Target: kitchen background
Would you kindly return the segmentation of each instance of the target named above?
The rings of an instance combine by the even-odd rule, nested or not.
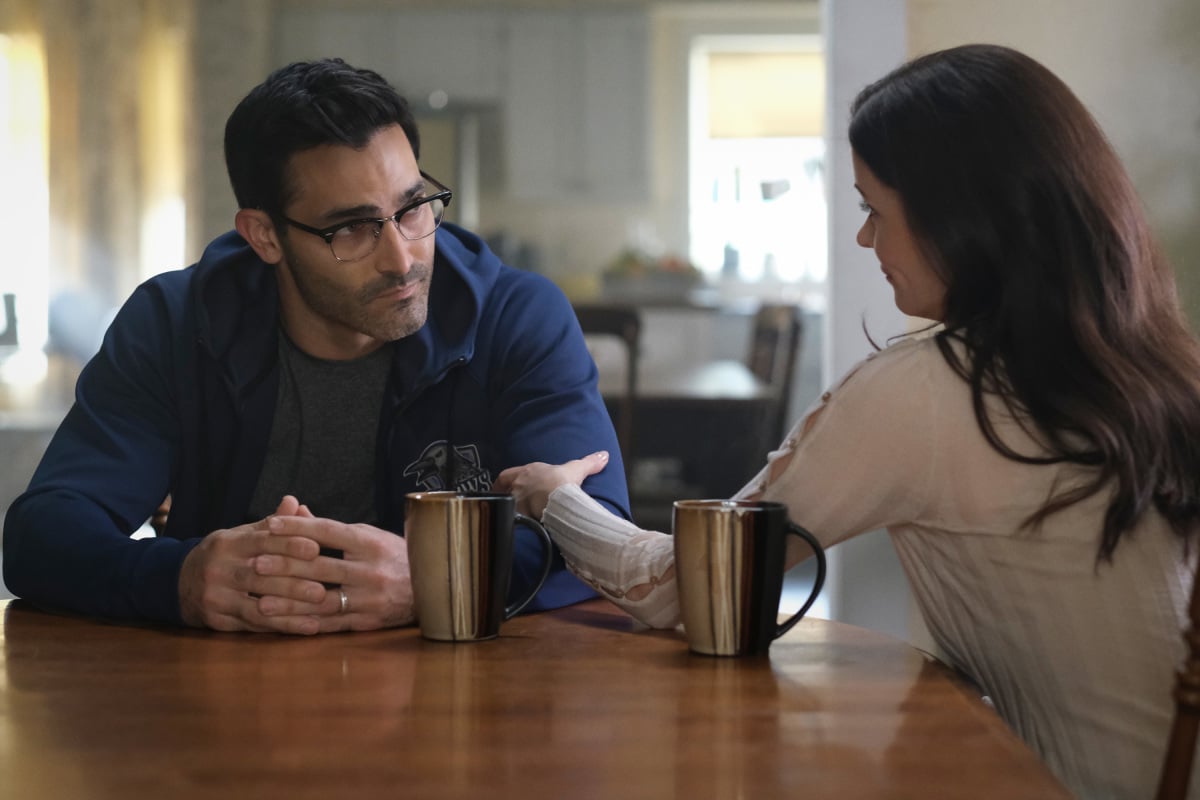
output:
[[[868,350],[863,322],[879,340],[906,329],[870,256],[852,242],[860,220],[843,132],[849,101],[858,89],[910,55],[969,41],[1009,43],[1040,59],[1064,78],[1092,109],[1124,157],[1178,276],[1192,320],[1200,316],[1200,4],[1193,0],[858,0],[715,2],[516,0],[0,0],[0,217],[7,231],[0,254],[0,295],[12,296],[0,319],[0,511],[23,487],[69,399],[74,378],[116,307],[138,282],[154,273],[192,263],[210,238],[230,228],[234,207],[221,156],[222,125],[234,104],[271,69],[294,59],[335,55],[382,72],[410,98],[422,119],[424,168],[456,189],[453,218],[485,235],[515,265],[550,275],[575,300],[629,293],[690,291],[719,313],[656,312],[646,320],[649,359],[740,358],[748,337],[746,309],[763,298],[796,302],[806,310],[806,333],[792,401],[795,413]],[[912,609],[894,599],[907,591],[887,537],[871,536],[840,546],[822,613],[923,643],[924,632]]]

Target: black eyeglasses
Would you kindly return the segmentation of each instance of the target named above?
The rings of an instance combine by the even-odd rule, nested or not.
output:
[[[299,230],[321,237],[329,246],[334,258],[340,262],[353,262],[369,256],[377,246],[385,223],[393,222],[406,240],[418,240],[432,235],[441,224],[445,208],[450,204],[453,194],[449,188],[422,171],[421,175],[426,184],[421,197],[405,205],[390,217],[355,219],[324,228],[316,228],[281,215],[280,219]]]

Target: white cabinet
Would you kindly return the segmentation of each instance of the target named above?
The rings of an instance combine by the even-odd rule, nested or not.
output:
[[[485,132],[500,138],[507,194],[523,199],[617,199],[640,196],[648,185],[648,18],[645,9],[466,9],[453,12],[370,6],[359,8],[283,5],[278,13],[273,52],[278,63],[337,55],[357,66],[371,67],[392,81],[419,111],[433,90],[446,91],[451,106],[499,108],[500,130]]]
[[[646,16],[643,11],[589,12],[561,11],[511,14],[508,20],[508,69],[503,115],[508,157],[508,193],[528,200],[567,196],[610,200],[644,193],[647,185],[648,38]]]
[[[405,10],[394,8],[313,8],[302,6],[284,6],[279,12],[274,49],[279,63],[319,57],[341,57],[353,65],[374,69],[394,84],[416,106],[427,101],[429,93],[438,90],[446,92],[451,102],[468,104],[497,102],[503,93],[504,13],[484,11],[461,13]]]

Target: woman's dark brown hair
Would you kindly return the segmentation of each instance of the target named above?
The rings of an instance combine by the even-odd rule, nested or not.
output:
[[[946,284],[945,327],[937,342],[948,363],[970,384],[977,421],[992,447],[1010,459],[1029,464],[1075,463],[1093,468],[1087,484],[1060,490],[1029,520],[1030,524],[1113,485],[1097,557],[1109,561],[1119,541],[1153,503],[1180,535],[1192,534],[1200,517],[1200,349],[1179,308],[1173,273],[1153,240],[1140,202],[1116,154],[1090,113],[1061,80],[1035,60],[1002,46],[967,45],[919,57],[863,90],[853,103],[849,139],[856,154],[882,182],[900,194],[910,228]],[[1019,453],[1002,441],[985,407],[985,394],[995,391],[1018,419],[1026,419],[1047,453]],[[951,339],[964,343],[966,357],[961,359]]]

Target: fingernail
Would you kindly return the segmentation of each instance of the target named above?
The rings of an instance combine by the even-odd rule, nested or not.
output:
[[[609,457],[609,453],[606,451],[598,451],[593,455],[595,455],[602,460],[607,460]]]
[[[270,531],[278,531],[282,530],[283,522],[277,517],[273,516],[267,519],[267,526]]]

